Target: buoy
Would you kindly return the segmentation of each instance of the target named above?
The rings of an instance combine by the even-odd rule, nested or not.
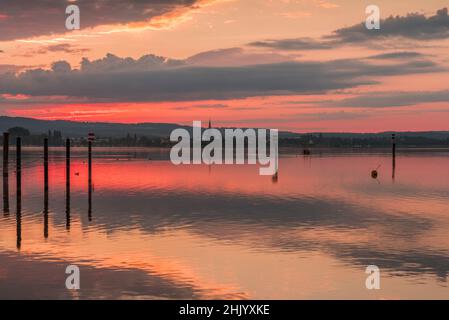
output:
[[[377,179],[378,177],[378,170],[381,166],[382,165],[378,165],[378,167],[374,170],[371,171],[371,176],[373,179]]]
[[[312,152],[308,149],[304,149],[303,152],[304,155],[310,155],[311,153]]]

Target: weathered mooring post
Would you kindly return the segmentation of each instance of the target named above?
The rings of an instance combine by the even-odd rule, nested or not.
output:
[[[66,139],[66,185],[68,191],[70,187],[70,150],[70,139]]]
[[[67,138],[66,141],[66,229],[69,230],[70,228],[70,139]]]
[[[17,239],[16,246],[19,251],[21,247],[21,239],[22,241],[21,234],[21,138],[17,136],[16,145],[16,198],[17,202],[16,203],[16,231]]]
[[[3,135],[3,177],[8,176],[8,169],[9,151],[9,134],[8,132],[4,132]]]
[[[49,186],[48,165],[48,138],[44,138],[44,237],[48,239],[48,212],[49,208],[48,207],[49,190]]]
[[[392,135],[392,178],[395,179],[396,160],[396,136],[394,132]]]
[[[44,211],[48,211],[48,206],[49,188],[49,184],[48,165],[48,160],[49,162],[48,153],[48,138],[45,138],[44,141]]]
[[[92,219],[92,141],[88,141],[88,218],[90,222]]]
[[[9,164],[9,133],[4,131],[3,136],[3,210],[5,215],[9,215]]]

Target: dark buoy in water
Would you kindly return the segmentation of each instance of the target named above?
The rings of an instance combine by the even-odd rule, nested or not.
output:
[[[310,155],[311,153],[312,152],[308,149],[304,149],[303,152],[304,155]]]
[[[373,179],[377,179],[378,177],[378,170],[381,166],[380,164],[376,169],[371,171],[371,176]]]

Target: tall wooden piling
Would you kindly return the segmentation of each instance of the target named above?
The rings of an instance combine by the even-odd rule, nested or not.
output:
[[[393,132],[392,137],[392,176],[393,180],[395,178],[396,160],[396,136]]]
[[[92,141],[88,141],[88,216],[90,222],[92,219]]]
[[[19,251],[21,247],[21,239],[22,241],[21,234],[21,138],[17,136],[16,145],[16,201],[17,199],[16,208],[16,241],[16,246]]]
[[[49,184],[48,165],[48,159],[49,161],[48,154],[48,138],[45,138],[44,141],[44,212],[48,212],[48,206],[49,188]]]
[[[396,155],[396,134],[393,133],[392,136],[392,151],[393,159],[395,159]]]
[[[9,133],[4,131],[3,136],[3,210],[5,215],[9,214],[9,159]]]
[[[66,185],[68,191],[70,187],[70,156],[71,158],[70,151],[70,139],[66,139]]]
[[[66,229],[69,230],[70,228],[70,139],[66,139]]]
[[[48,152],[48,138],[44,138],[44,237],[48,239],[48,212],[49,208],[48,207],[49,189],[49,185],[48,164],[48,159],[49,161]]]
[[[4,132],[3,135],[3,177],[8,177],[8,169],[9,151],[9,134],[8,132]]]

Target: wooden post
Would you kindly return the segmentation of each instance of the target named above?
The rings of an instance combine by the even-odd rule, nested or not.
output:
[[[396,136],[393,132],[392,137],[392,151],[393,159],[395,159],[396,155]]]
[[[70,139],[66,139],[66,185],[68,191],[70,187]]]
[[[70,228],[70,139],[66,139],[66,229],[69,230]]]
[[[90,222],[92,219],[92,141],[88,141],[88,216]]]
[[[48,165],[48,138],[45,138],[44,141],[44,211],[47,212],[48,210],[48,206],[49,188],[49,184]]]
[[[394,180],[395,176],[396,160],[396,136],[394,132],[392,135],[392,177]]]
[[[4,132],[3,135],[3,177],[8,177],[8,169],[9,151],[9,134],[8,132]]]
[[[9,159],[9,133],[4,131],[3,136],[3,210],[6,216],[9,214]]]
[[[88,143],[88,179],[89,185],[91,185],[92,179],[92,143],[90,140]]]
[[[44,238],[48,238],[48,210],[49,186],[48,165],[48,138],[44,138]]]
[[[18,250],[20,250],[21,246],[21,190],[21,138],[17,136],[16,145],[16,185],[17,189],[16,198],[17,201],[16,206],[16,236],[17,240],[16,245]]]

